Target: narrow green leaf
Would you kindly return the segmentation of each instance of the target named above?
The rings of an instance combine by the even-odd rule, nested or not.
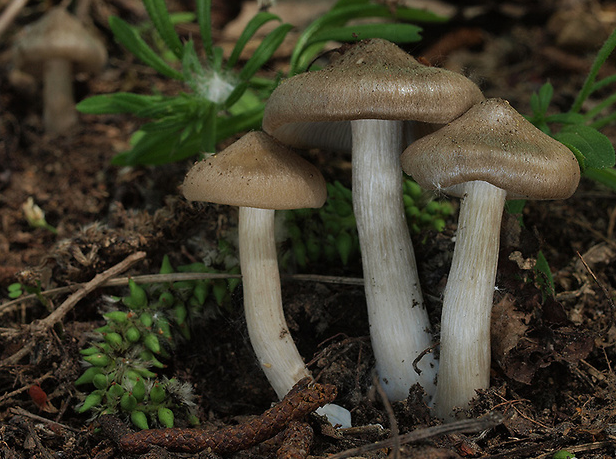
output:
[[[193,136],[181,143],[178,141],[182,131],[169,129],[171,130],[151,130],[147,131],[141,130],[136,132],[131,139],[133,143],[133,148],[128,151],[120,153],[113,158],[112,164],[125,166],[146,165],[160,165],[172,163],[195,155],[199,152],[199,139]]]
[[[239,132],[250,130],[259,129],[262,121],[264,107],[265,103],[252,109],[231,117],[218,118],[217,131],[216,136],[217,142],[230,137]]]
[[[530,98],[530,103],[531,109],[533,113],[533,118],[540,118],[543,114],[541,111],[541,107],[538,94],[535,92],[533,92]]]
[[[143,0],[148,14],[160,36],[172,53],[179,59],[181,59],[183,54],[183,47],[178,35],[176,33],[164,0]]]
[[[239,75],[240,79],[247,81],[268,61],[283,41],[287,34],[293,27],[291,24],[282,24],[275,29],[266,36],[255,51],[250,59],[246,63]]]
[[[538,93],[538,100],[539,108],[540,112],[545,114],[547,111],[551,102],[552,97],[554,92],[552,84],[548,82],[541,87]]]
[[[583,124],[585,120],[584,116],[578,113],[573,113],[568,112],[564,113],[557,113],[549,116],[545,118],[545,121],[549,123],[572,124]]]
[[[422,28],[418,26],[409,24],[364,24],[333,28],[325,30],[315,33],[307,43],[306,46],[319,42],[331,41],[350,42],[374,38],[382,38],[397,43],[407,43],[420,41]]]
[[[597,116],[602,112],[616,103],[616,92],[607,97],[602,100],[584,115],[582,118],[587,120],[591,120]]]
[[[616,169],[612,168],[604,168],[600,169],[594,168],[587,168],[584,172],[585,176],[612,189],[612,190],[616,191]]]
[[[554,135],[556,139],[567,145],[571,145],[578,149],[585,159],[585,167],[594,168],[610,167],[614,165],[615,161],[615,154],[614,147],[608,138],[595,129],[584,125],[567,125],[559,132]]]
[[[207,57],[210,62],[213,57],[213,41],[211,31],[211,0],[196,0],[196,8],[197,18],[202,39],[203,46]]]
[[[616,28],[606,40],[597,54],[585,81],[576,98],[574,101],[570,110],[572,112],[579,112],[584,102],[593,91],[599,70],[616,47]]]
[[[138,113],[145,109],[161,102],[162,96],[141,95],[130,93],[119,92],[117,93],[93,96],[83,100],[76,105],[77,110],[83,113],[96,114]]]
[[[555,289],[554,280],[550,269],[549,264],[542,251],[539,251],[537,255],[536,263],[534,271],[535,271],[536,281],[542,293],[543,300],[545,301],[546,298],[554,295]]]
[[[607,86],[616,82],[616,75],[611,75],[609,76],[604,78],[598,81],[593,85],[591,93],[599,90],[606,86]]]
[[[109,20],[110,26],[115,38],[127,48],[132,53],[150,67],[165,76],[182,81],[183,77],[181,73],[171,67],[149,47],[139,35],[134,28],[120,18],[112,16]]]
[[[517,199],[513,200],[507,200],[505,204],[505,208],[508,213],[513,214],[521,214],[526,204],[526,200],[522,199]]]
[[[252,18],[243,30],[235,45],[226,65],[227,69],[232,69],[236,64],[244,48],[248,42],[260,28],[268,22],[275,20],[280,21],[280,18],[274,14],[266,12],[260,12]]]
[[[443,23],[448,21],[448,18],[437,14],[428,10],[421,9],[401,7],[396,9],[393,17],[397,19],[412,22],[435,23]]]
[[[223,108],[227,108],[232,106],[238,102],[244,95],[248,86],[249,85],[245,82],[238,84],[227,98],[223,104]]]

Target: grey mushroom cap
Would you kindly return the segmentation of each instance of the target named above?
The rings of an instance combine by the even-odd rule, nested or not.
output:
[[[579,163],[569,149],[534,126],[502,99],[488,99],[473,107],[460,117],[437,131],[416,141],[405,150],[401,157],[402,169],[424,188],[438,190],[456,196],[464,195],[463,184],[472,181],[486,181],[506,191],[508,200],[522,198],[540,200],[568,198],[576,191],[580,177]]]
[[[459,74],[442,69],[423,65],[393,43],[380,39],[373,39],[360,42],[346,49],[324,69],[297,75],[281,83],[272,94],[265,108],[263,130],[286,144],[301,147],[307,146],[300,140],[312,129],[304,123],[339,123],[361,119],[406,120],[435,123],[446,123],[454,119],[484,98],[479,88],[470,80]]]
[[[327,196],[326,183],[320,171],[313,165],[291,150],[279,144],[265,133],[256,131],[247,134],[222,151],[196,163],[187,174],[182,187],[184,196],[191,201],[202,201],[235,206],[283,210],[283,209],[316,208],[323,206]]]
[[[72,62],[76,72],[99,73],[107,61],[107,52],[102,42],[91,34],[77,19],[62,7],[53,7],[40,20],[26,27],[22,35],[16,42],[13,49],[14,61],[16,67],[26,72],[36,75],[40,75],[43,69],[42,62],[52,59],[64,59]]]

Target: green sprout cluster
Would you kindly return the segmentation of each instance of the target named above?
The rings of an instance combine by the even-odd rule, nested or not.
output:
[[[194,411],[192,387],[173,378],[161,377],[157,372],[166,368],[165,362],[180,340],[190,340],[190,323],[197,317],[205,315],[211,299],[222,305],[237,285],[239,279],[202,279],[155,283],[142,287],[131,279],[129,283],[129,294],[121,298],[111,298],[113,309],[103,314],[106,324],[94,330],[95,337],[90,345],[80,351],[87,366],[84,372],[75,382],[75,386],[89,386],[93,388],[76,410],[80,413],[91,412],[96,416],[103,414],[125,414],[139,429],[146,429],[153,425],[172,428],[177,413],[181,412],[191,424],[199,423]],[[177,268],[179,272],[202,273],[217,272],[201,262]],[[175,272],[165,255],[159,274],[171,274]]]
[[[294,260],[300,267],[304,267],[310,262],[326,261],[331,262],[338,259],[346,266],[351,259],[358,256],[360,249],[352,203],[352,191],[336,180],[333,184],[327,184],[328,198],[325,205],[319,209],[299,209],[286,212],[285,218],[288,235]],[[431,229],[440,232],[444,230],[447,218],[453,214],[454,209],[450,201],[439,201],[428,199],[426,194],[417,183],[406,178],[403,182],[403,198],[407,220],[411,233],[416,235],[423,231]]]

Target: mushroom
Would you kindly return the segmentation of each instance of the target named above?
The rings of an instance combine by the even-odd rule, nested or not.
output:
[[[221,152],[195,164],[187,174],[182,187],[184,196],[191,201],[204,201],[239,206],[239,251],[243,285],[245,315],[250,341],[262,369],[280,400],[299,380],[311,375],[295,346],[284,316],[274,231],[275,210],[321,207],[325,202],[327,190],[324,178],[317,168],[287,148],[279,144],[262,132],[250,132]],[[341,423],[350,425],[350,415],[338,414],[345,409],[330,404],[321,411],[325,414],[332,412],[347,419]]]
[[[92,73],[99,73],[107,60],[107,52],[101,41],[86,30],[82,24],[62,7],[54,7],[49,10],[42,19],[26,27],[22,36],[18,38],[13,47],[14,63],[16,68],[43,79],[44,128],[47,133],[56,134],[64,133],[77,123],[77,116],[73,94],[73,73],[83,72]]]
[[[423,187],[462,198],[452,264],[444,294],[441,327],[439,375],[434,403],[436,415],[450,419],[454,406],[466,407],[476,390],[489,388],[490,352],[490,320],[498,257],[501,221],[505,199],[565,199],[573,194],[579,182],[580,174],[578,162],[570,150],[535,127],[502,99],[487,99],[472,108],[459,118],[434,133],[417,140],[405,150],[401,158],[402,167]]]
[[[403,207],[402,178],[399,157],[404,148],[403,121],[408,120],[435,123],[447,123],[484,98],[476,85],[461,75],[441,69],[423,66],[393,43],[374,38],[342,49],[340,55],[324,69],[297,75],[281,83],[273,92],[265,108],[263,129],[281,142],[299,148],[317,147],[352,151],[352,182],[353,204],[359,234],[371,339],[381,384],[392,401],[406,398],[410,387],[418,381],[429,395],[433,394],[436,363],[431,354],[424,356],[418,364],[421,374],[413,369],[413,362],[432,342],[429,320],[423,301],[417,273],[416,262]]]

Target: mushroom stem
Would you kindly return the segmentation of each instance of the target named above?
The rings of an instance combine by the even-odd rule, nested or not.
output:
[[[380,381],[388,397],[393,401],[405,399],[412,385],[419,382],[429,396],[433,394],[436,363],[431,353],[427,354],[417,363],[422,374],[417,374],[412,365],[420,353],[431,346],[430,323],[424,306],[418,278],[416,262],[404,211],[402,185],[402,175],[399,158],[403,150],[402,121],[374,120],[355,120],[351,122],[352,136],[352,180],[353,204],[360,242],[371,339]]]
[[[280,399],[301,379],[311,375],[297,349],[287,326],[282,307],[281,288],[274,234],[274,210],[245,207],[239,207],[239,242],[240,262],[243,281],[244,307],[249,337],[259,363],[271,385]]]
[[[474,396],[477,389],[489,388],[490,356],[490,321],[498,259],[501,221],[507,192],[485,181],[472,181],[459,185],[463,192],[459,215],[459,221],[452,263],[445,291],[442,312],[440,348],[440,365],[437,388],[434,403],[437,416],[447,419],[454,417],[452,411],[455,406],[465,407]]]
[[[77,114],[74,100],[72,82],[72,65],[70,61],[62,58],[54,58],[44,62],[43,100],[44,110],[43,120],[46,133],[57,134],[66,131],[77,123]]]

